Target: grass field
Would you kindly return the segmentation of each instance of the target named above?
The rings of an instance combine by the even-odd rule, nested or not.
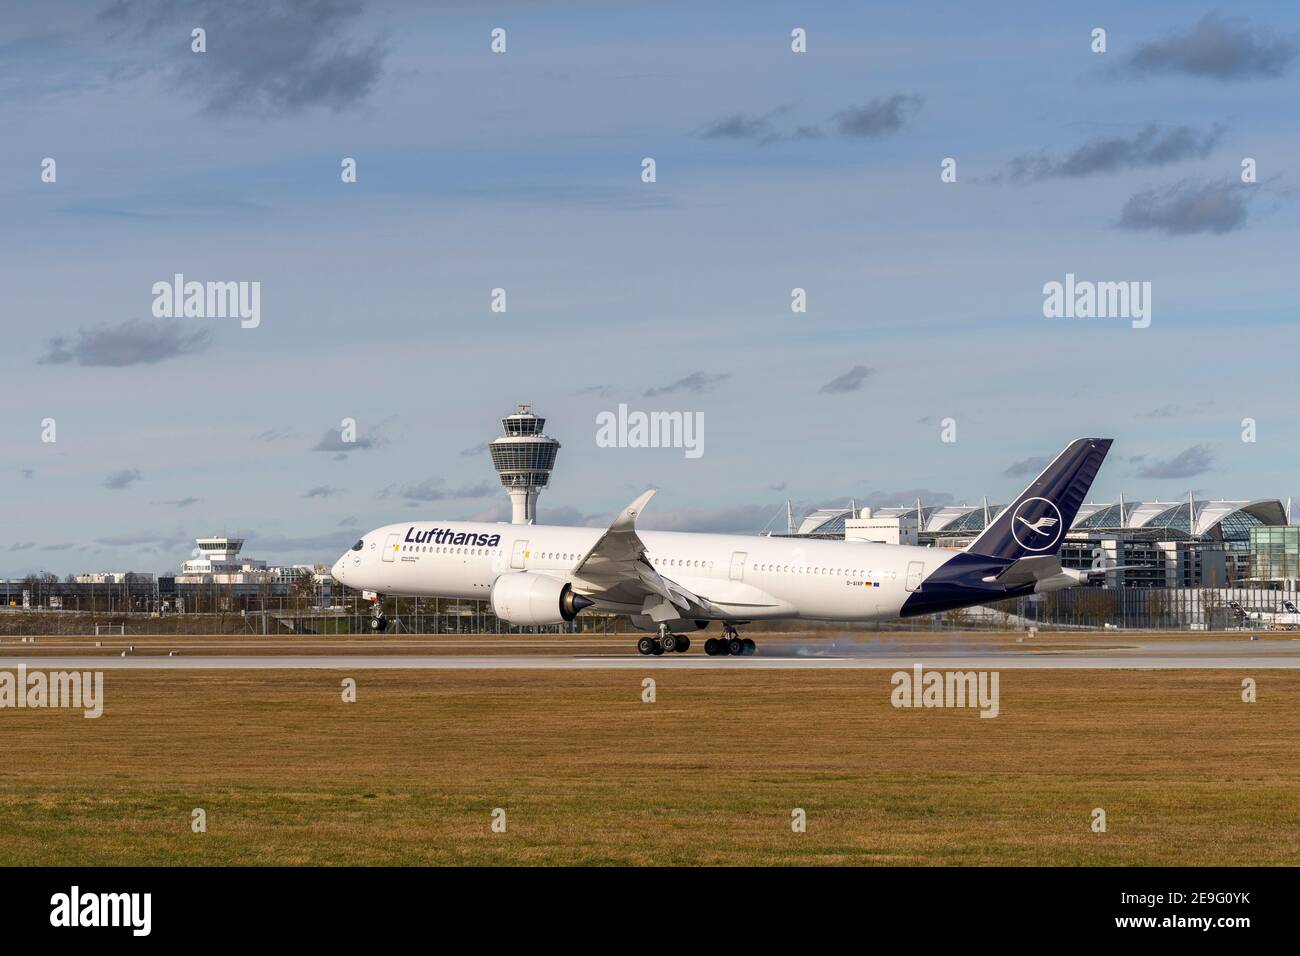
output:
[[[383,671],[106,672],[104,716],[94,721],[67,711],[0,710],[0,864],[1296,864],[1300,856],[1300,673],[1258,672],[1259,703],[1240,702],[1240,672],[1002,671],[1000,717],[981,720],[975,710],[894,710],[887,671],[764,672],[656,671],[657,702],[643,703],[639,672]],[[1097,806],[1107,810],[1108,833],[1090,832],[1090,813]],[[357,679],[358,702],[341,701],[340,680]],[[207,833],[191,833],[191,810],[207,812]],[[807,812],[807,833],[791,832],[791,810]],[[491,832],[491,811],[505,808],[507,832]]]

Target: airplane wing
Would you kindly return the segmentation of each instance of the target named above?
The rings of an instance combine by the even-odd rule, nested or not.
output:
[[[652,488],[629,504],[575,567],[574,591],[594,600],[623,605],[635,605],[654,620],[663,621],[696,616],[713,610],[709,602],[673,581],[660,575],[645,556],[645,546],[637,534],[635,520],[655,493]]]

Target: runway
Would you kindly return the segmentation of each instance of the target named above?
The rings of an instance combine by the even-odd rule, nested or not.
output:
[[[812,655],[736,657],[708,657],[701,654],[652,656],[622,655],[353,655],[163,656],[159,655],[8,657],[0,658],[0,670],[10,670],[22,664],[31,670],[162,670],[191,671],[264,670],[505,670],[596,671],[737,670],[762,671],[845,670],[907,670],[918,664],[934,670],[1248,670],[1300,669],[1300,655],[1244,651],[1233,653],[1126,653],[1119,651],[953,654],[926,653],[846,656]]]

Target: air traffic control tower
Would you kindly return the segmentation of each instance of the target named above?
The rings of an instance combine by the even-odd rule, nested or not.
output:
[[[502,419],[503,434],[489,445],[494,467],[512,500],[512,524],[527,524],[536,522],[536,502],[541,489],[547,487],[560,444],[557,440],[548,437],[543,433],[545,419],[535,415],[528,404],[519,404],[515,412]]]

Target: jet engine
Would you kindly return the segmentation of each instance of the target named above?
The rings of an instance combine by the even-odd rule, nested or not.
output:
[[[594,603],[591,599],[575,593],[569,583],[540,574],[523,571],[500,575],[491,586],[490,599],[493,611],[498,618],[518,626],[544,626],[572,621],[580,611]]]

